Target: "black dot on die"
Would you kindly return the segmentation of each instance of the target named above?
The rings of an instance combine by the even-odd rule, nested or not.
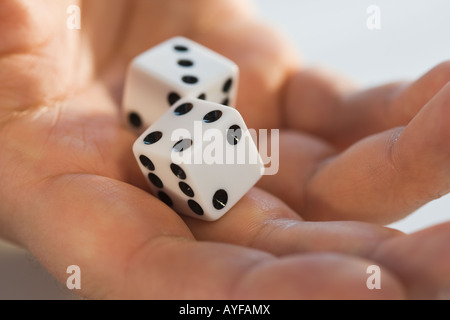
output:
[[[128,120],[129,122],[133,127],[138,128],[142,126],[142,120],[140,116],[140,115],[135,112],[130,112],[128,115]]]
[[[162,188],[164,187],[163,183],[160,178],[156,175],[152,173],[149,173],[148,176],[149,181],[155,186],[158,188]]]
[[[174,48],[175,51],[182,52],[187,52],[189,50],[188,47],[187,47],[183,45],[175,45]]]
[[[229,106],[229,98],[225,98],[222,102],[222,105]]]
[[[176,177],[180,179],[184,180],[186,179],[186,175],[183,169],[179,166],[173,163],[170,166],[171,170]]]
[[[141,163],[143,166],[151,171],[154,171],[155,169],[155,167],[153,163],[149,158],[144,155],[140,155],[139,159]]]
[[[228,93],[229,92],[231,88],[233,83],[233,79],[231,78],[229,78],[224,84],[222,90],[224,93]]]
[[[228,195],[226,191],[222,189],[219,189],[214,195],[212,201],[214,208],[218,209],[216,210],[220,210],[222,209],[226,206],[228,199]]]
[[[174,92],[170,92],[167,97],[167,100],[170,106],[171,106],[176,103],[179,99],[181,99],[180,95],[178,93]]]
[[[163,191],[159,191],[158,194],[158,198],[168,206],[171,207],[173,206],[173,202],[171,198],[164,192]]]
[[[183,103],[174,110],[174,114],[178,116],[184,115],[191,111],[193,108],[193,104],[191,103]]]
[[[183,139],[174,144],[173,149],[173,151],[177,152],[181,152],[186,150],[191,147],[191,146],[193,142],[191,139]]]
[[[207,94],[203,93],[199,95],[198,98],[198,99],[202,100],[206,100],[206,95]]]
[[[188,204],[191,209],[195,214],[199,215],[203,215],[204,213],[202,207],[195,201],[191,199],[192,200],[188,200]]]
[[[222,115],[222,111],[218,110],[215,110],[208,113],[204,116],[203,121],[206,123],[211,123],[216,121],[220,119]]]
[[[242,135],[242,131],[240,127],[237,125],[232,125],[227,131],[227,140],[229,144],[233,145],[237,145],[241,139]]]
[[[195,84],[200,80],[196,77],[191,75],[186,75],[182,77],[182,81],[187,84]]]
[[[192,67],[194,64],[194,62],[190,60],[186,59],[180,59],[182,60],[178,60],[178,62],[177,62],[179,66],[186,67]]]
[[[189,197],[194,197],[194,192],[192,188],[187,184],[184,182],[179,182],[179,187],[183,193]]]
[[[152,132],[145,137],[143,141],[144,141],[145,144],[150,145],[155,143],[159,141],[162,137],[163,133],[159,131],[156,131]]]

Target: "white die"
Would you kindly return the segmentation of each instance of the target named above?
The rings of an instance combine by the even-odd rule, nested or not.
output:
[[[125,83],[123,103],[123,116],[129,127],[139,134],[158,119],[168,108],[181,98],[190,97],[211,101],[230,106],[235,106],[237,93],[239,70],[235,63],[219,54],[195,42],[183,37],[174,37],[156,46],[136,57],[129,66]]]
[[[151,192],[178,213],[205,220],[212,221],[221,217],[249,191],[264,173],[264,165],[251,135],[238,111],[226,106],[198,99],[184,98],[171,107],[165,114],[142,134],[133,145],[133,151],[138,163],[150,186]]]

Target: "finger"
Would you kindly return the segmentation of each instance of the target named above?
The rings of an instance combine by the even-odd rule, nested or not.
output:
[[[40,1],[38,6],[34,1],[26,0],[12,0],[10,1],[3,1],[0,5],[0,37],[2,40],[0,44],[0,54],[4,55],[10,53],[19,52],[23,53],[36,46],[41,45],[49,40],[50,33],[57,25],[64,26],[65,14],[67,5],[62,3],[51,1]]]
[[[448,249],[448,244],[450,240],[450,223],[434,226],[406,236],[388,240],[380,246],[372,258],[399,276],[401,280],[405,285],[410,299],[450,299],[450,252]]]
[[[187,3],[182,1],[172,0],[162,4],[151,1],[134,1],[129,13],[133,18],[126,21],[128,33],[126,38],[122,40],[120,47],[112,50],[118,50],[121,66],[116,69],[123,73],[127,65],[135,56],[172,37],[179,35],[185,36],[221,54],[235,62],[240,69],[237,107],[246,121],[248,127],[256,129],[279,128],[283,125],[281,115],[280,105],[283,98],[282,93],[287,79],[292,72],[297,69],[299,64],[297,54],[290,44],[279,32],[259,21],[254,16],[252,8],[249,1],[211,1],[199,0]],[[149,37],[147,31],[155,25],[158,25],[158,32],[154,33]],[[97,37],[103,37],[102,33]]]
[[[343,105],[344,97],[356,91],[358,87],[353,82],[328,69],[319,68],[300,70],[289,78],[286,85],[284,104],[284,121],[288,129],[292,129],[310,134],[336,143],[333,139],[339,139],[342,128],[348,128],[343,124],[353,123],[347,118],[352,118],[356,116],[350,112],[344,112]]]
[[[266,144],[271,146],[271,164],[274,168],[271,175],[264,175],[257,184],[257,186],[275,195],[285,202],[300,214],[303,211],[306,199],[306,192],[308,182],[311,178],[320,169],[320,164],[330,158],[334,157],[338,151],[323,140],[314,136],[288,130],[280,130],[278,140],[275,136],[276,142],[269,138]]]
[[[70,93],[77,90],[81,85],[85,85],[91,71],[83,65],[89,58],[87,54],[80,55],[80,38],[78,33],[74,33],[66,27],[66,12],[67,4],[56,1],[40,1],[38,6],[34,1],[24,0],[13,0],[0,3],[0,58],[0,94],[1,112],[23,110],[36,105],[46,105],[53,101],[58,100]],[[75,60],[79,63],[69,63]]]
[[[299,284],[304,290],[301,294],[297,295],[297,299],[319,300],[330,299],[337,299],[341,300],[348,299],[354,300],[377,299],[405,299],[404,289],[393,274],[388,270],[383,268],[379,270],[383,275],[383,290],[370,290],[367,285],[368,277],[367,271],[369,266],[373,265],[373,262],[334,254],[322,254],[306,254],[299,257],[292,256],[281,259],[272,265],[261,265],[243,278],[239,288],[244,298],[251,298],[255,296],[261,299],[273,299],[272,289],[279,294],[279,286],[285,290],[286,278],[295,279],[299,282],[292,282],[287,291],[277,295],[281,299],[291,299],[297,292]]]
[[[278,256],[298,253],[313,252],[334,252],[347,253],[364,257],[373,251],[381,241],[400,235],[397,231],[371,224],[356,222],[312,222],[302,221],[294,211],[281,201],[261,190],[254,188],[218,221],[212,223],[190,218],[184,218],[197,240],[216,241],[241,245],[266,251]]]
[[[21,203],[21,211],[9,224],[20,241],[63,283],[67,280],[66,267],[77,264],[82,272],[81,293],[86,297],[94,299],[103,298],[196,299],[293,298],[401,298],[403,294],[401,286],[394,276],[386,276],[386,290],[379,292],[367,290],[361,285],[366,279],[365,272],[369,261],[337,255],[324,255],[278,259],[261,251],[230,245],[195,241],[181,219],[163,204],[143,191],[115,180],[92,175],[77,174],[54,177],[41,183],[39,192],[30,194],[30,198]],[[342,288],[345,284],[347,294],[342,297]]]
[[[445,62],[441,63],[426,73],[416,81],[404,86],[392,98],[392,112],[388,118],[392,127],[408,124],[428,101],[434,97],[443,87],[447,85],[450,79],[450,61]]]
[[[295,51],[287,40],[275,29],[258,21],[238,17],[233,20],[226,20],[211,32],[195,35],[195,40],[220,53],[232,60],[239,66],[239,78],[238,99],[235,107],[240,112],[249,128],[258,129],[278,129],[284,126],[281,108],[285,84],[290,75],[299,68],[299,59]]]
[[[121,45],[118,49],[123,57],[128,61],[133,58],[138,54],[163,41],[176,35],[185,35],[200,32],[202,35],[207,29],[209,33],[213,33],[215,29],[222,27],[218,21],[224,22],[227,25],[234,21],[245,20],[252,16],[252,9],[249,1],[230,0],[226,1],[220,0],[213,3],[206,0],[195,0],[188,3],[183,1],[175,0],[170,0],[162,2],[139,0],[127,1],[125,9],[129,18],[125,20],[123,27],[127,28],[127,36],[121,39]],[[86,6],[90,9],[98,8],[97,14],[101,14],[105,9],[112,13],[117,9],[109,7],[110,0],[100,0],[100,4],[90,4],[90,1],[86,1]],[[107,24],[114,23],[114,16],[108,15],[102,18],[105,28]],[[149,28],[154,30],[150,37],[148,32]],[[126,1],[122,1],[116,5],[121,5]],[[124,36],[119,33],[119,37]],[[158,26],[156,30],[154,26]]]
[[[334,158],[324,161],[317,171],[309,180],[306,186],[306,198],[290,204],[294,209],[298,209],[302,216],[314,220],[332,220],[337,219],[373,221],[383,223],[394,221],[410,213],[426,203],[445,194],[450,191],[448,164],[449,159],[448,144],[450,132],[448,128],[447,119],[449,115],[450,86],[446,85],[416,116],[405,128],[398,128],[368,137]],[[275,194],[282,191],[272,190]]]
[[[344,148],[364,137],[400,126],[406,126],[421,109],[450,79],[450,62],[444,62],[434,68],[416,81],[411,83],[403,82],[392,83],[367,90],[359,91],[356,86],[341,76],[320,70],[309,70],[303,71],[292,77],[286,90],[285,117],[288,127],[296,129],[319,136],[339,147]]]

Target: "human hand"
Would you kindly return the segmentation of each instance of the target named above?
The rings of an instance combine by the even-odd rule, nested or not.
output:
[[[444,225],[412,235],[404,235],[377,225],[363,222],[308,222],[301,220],[335,220],[349,217],[353,220],[390,221],[446,191],[442,183],[418,184],[443,175],[445,155],[439,143],[445,143],[443,91],[422,109],[446,82],[446,65],[405,90],[392,86],[358,94],[353,88],[337,90],[334,82],[313,72],[302,70],[293,50],[277,33],[257,21],[244,1],[86,1],[81,3],[84,21],[80,31],[66,30],[66,4],[56,1],[29,2],[16,0],[1,4],[0,16],[0,139],[3,150],[0,157],[1,186],[0,191],[0,235],[30,250],[42,264],[64,283],[67,265],[78,264],[83,272],[82,295],[88,298],[214,299],[247,298],[372,298],[433,297],[445,289],[450,275],[446,267],[450,260],[446,248],[449,226]],[[241,79],[238,107],[250,128],[280,128],[280,173],[266,178],[219,221],[209,223],[180,217],[145,191],[146,187],[131,152],[134,137],[121,126],[118,113],[125,69],[131,58],[155,44],[180,33],[226,55],[240,65]],[[377,203],[387,182],[394,181],[401,186],[410,185],[408,172],[419,172],[427,162],[401,163],[391,171],[375,170],[374,161],[384,164],[386,152],[377,152],[390,135],[386,133],[364,137],[411,122],[398,138],[395,156],[429,155],[422,161],[433,161],[435,170],[417,178],[417,188],[406,195]],[[367,265],[378,264],[382,267],[383,290],[366,289]],[[387,123],[375,115],[380,109],[397,110]],[[437,137],[432,146],[424,139],[414,140],[416,131]],[[348,183],[338,197],[333,183]],[[420,141],[424,147],[434,147],[433,152],[417,148]],[[434,124],[428,128],[426,117],[433,117]]]

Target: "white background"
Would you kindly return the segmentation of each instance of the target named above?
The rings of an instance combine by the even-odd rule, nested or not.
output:
[[[326,65],[347,75],[360,82],[362,86],[368,87],[390,81],[416,78],[440,62],[450,58],[450,1],[442,0],[379,0],[375,1],[355,0],[256,0],[262,16],[289,36],[302,54],[307,65]],[[74,297],[59,284],[27,253],[14,247],[0,243],[0,299],[69,299]],[[450,197],[446,196],[425,206],[407,218],[390,226],[406,232],[412,232],[443,221],[450,221]],[[365,24],[369,16],[366,11],[370,5],[377,5],[381,11],[381,30],[369,30]]]

